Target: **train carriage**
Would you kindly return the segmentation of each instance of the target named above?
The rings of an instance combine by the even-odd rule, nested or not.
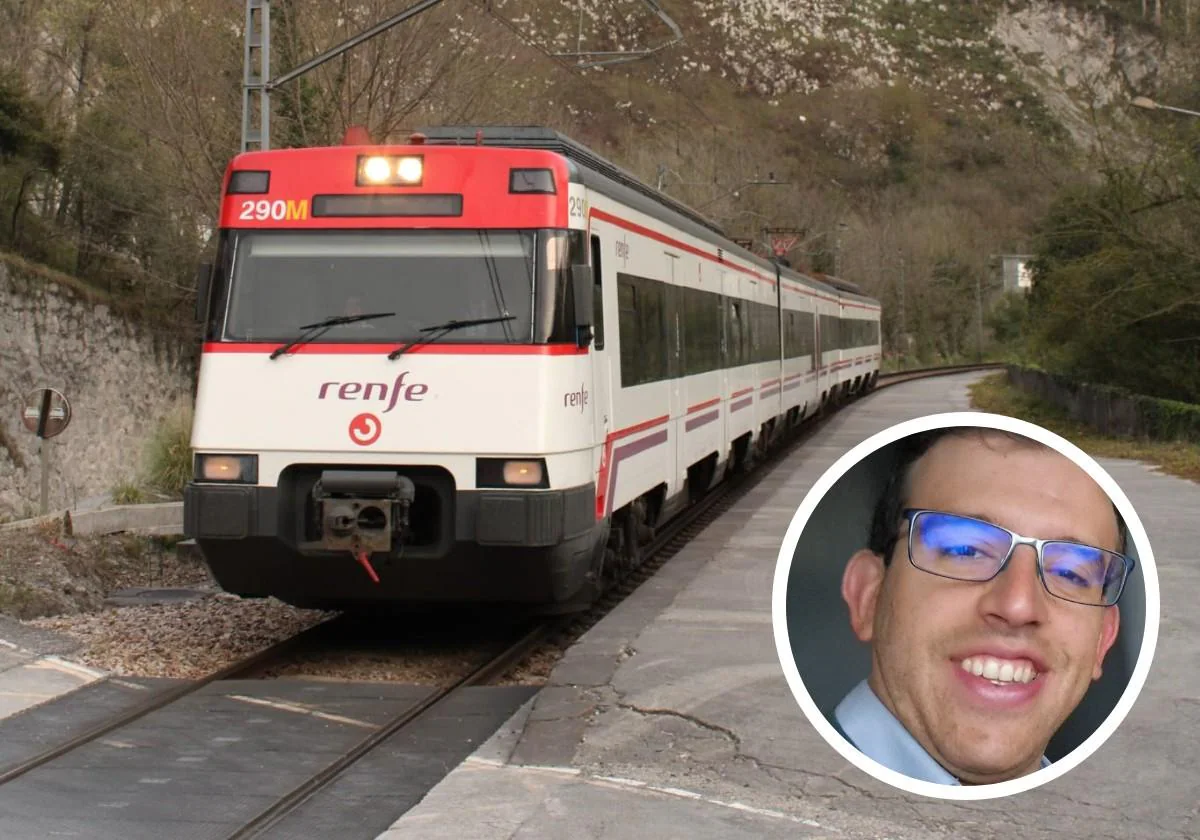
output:
[[[296,604],[344,608],[365,603],[516,602],[566,610],[587,603],[611,571],[634,564],[654,528],[825,404],[873,385],[879,365],[879,305],[842,280],[806,276],[740,248],[711,223],[561,135],[543,128],[428,128],[404,146],[362,145],[246,153],[232,161],[224,182],[218,260],[202,277],[198,307],[205,329],[194,425],[195,475],[185,494],[185,526],[222,588],[244,595],[273,595]]]

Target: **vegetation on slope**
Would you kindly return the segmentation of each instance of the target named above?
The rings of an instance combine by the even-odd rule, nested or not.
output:
[[[1115,345],[1130,364],[1145,335],[1124,322],[1086,322],[1091,344],[1068,352],[1055,325],[1080,317],[1079,296],[1122,293],[1110,246],[1133,221],[1160,232],[1187,201],[1164,204],[1156,211],[1106,215],[1114,190],[1129,199],[1126,153],[1106,161],[1079,145],[1080,112],[1093,136],[1142,154],[1148,146],[1186,150],[1189,137],[1180,125],[1152,127],[1162,114],[1130,114],[1114,98],[1133,78],[1183,106],[1196,71],[1173,57],[1195,53],[1196,30],[1188,0],[1112,0],[1108,2],[1017,0],[664,0],[663,7],[683,29],[684,40],[639,61],[586,70],[559,52],[651,49],[673,35],[643,0],[451,0],[336,59],[274,94],[273,146],[337,143],[349,124],[366,124],[375,138],[399,140],[421,125],[448,123],[546,124],[577,136],[637,175],[715,218],[733,235],[764,243],[763,227],[791,226],[803,232],[792,263],[853,278],[885,303],[885,349],[924,363],[997,350],[1005,337],[1035,336],[1044,360],[1093,375],[1120,376],[1119,366],[1079,367],[1113,330],[1135,329]],[[219,0],[167,0],[149,17],[131,0],[112,0],[101,15],[91,3],[34,1],[12,8],[0,38],[0,245],[179,322],[188,316],[194,265],[208,250],[222,172],[239,147],[243,9]],[[273,4],[274,76],[396,12],[391,0],[340,1],[332,5]],[[1045,40],[1043,21],[1089,33],[1083,52],[1106,71],[1072,85],[1055,79],[1019,33],[1030,27]],[[1020,307],[999,304],[998,254],[1033,250],[1041,256],[1035,325]],[[1161,238],[1145,240],[1121,257],[1141,272],[1140,305],[1149,305],[1161,270],[1185,295],[1195,255],[1158,256]],[[1080,265],[1056,231],[1083,205],[1097,207],[1112,235]],[[1170,326],[1186,349],[1190,321]],[[1094,277],[1095,264],[1111,267],[1108,281]],[[1140,328],[1153,332],[1163,325],[1153,316]],[[1181,169],[1172,184],[1196,183]]]

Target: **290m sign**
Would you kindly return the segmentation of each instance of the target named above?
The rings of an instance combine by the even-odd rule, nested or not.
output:
[[[308,218],[308,200],[245,200],[242,205],[239,220],[255,220],[262,221],[268,220],[280,221],[303,220]]]

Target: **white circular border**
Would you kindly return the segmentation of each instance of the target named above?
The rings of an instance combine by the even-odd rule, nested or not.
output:
[[[1036,425],[1012,417],[980,412],[947,412],[902,422],[870,437],[842,456],[820,477],[802,501],[787,530],[778,557],[772,592],[772,622],[778,655],[789,687],[807,718],[826,741],[848,761],[875,778],[904,791],[933,798],[957,800],[984,800],[1022,793],[1064,775],[1089,757],[1110,737],[1129,712],[1146,681],[1156,645],[1160,619],[1160,591],[1150,542],[1133,506],[1115,481],[1087,454],[1058,435]],[[1122,516],[1138,552],[1138,562],[1145,585],[1146,621],[1141,650],[1129,682],[1111,714],[1085,741],[1064,758],[1029,775],[1017,779],[985,785],[969,786],[946,785],[918,780],[892,770],[866,756],[841,737],[817,707],[803,683],[794,660],[786,616],[787,583],[792,561],[801,535],[815,508],[836,482],[863,458],[879,449],[909,435],[941,428],[962,426],[991,428],[1024,435],[1059,451],[1087,472],[1108,494]]]

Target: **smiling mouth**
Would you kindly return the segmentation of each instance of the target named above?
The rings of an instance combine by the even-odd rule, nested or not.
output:
[[[1040,675],[1033,663],[1025,659],[1008,660],[987,656],[973,656],[962,659],[959,665],[963,671],[988,680],[996,685],[1028,684]]]

